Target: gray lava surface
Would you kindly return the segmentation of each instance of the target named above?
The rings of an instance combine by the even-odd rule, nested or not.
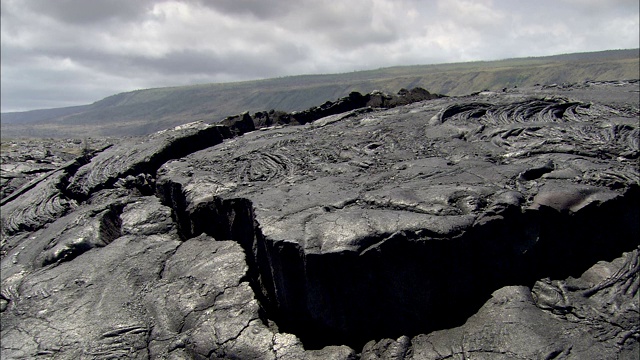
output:
[[[1,288],[2,358],[335,359],[638,359],[640,351],[639,289],[640,258],[639,81],[619,81],[515,89],[444,98],[419,89],[395,94],[356,94],[297,114],[247,113],[226,119],[222,125],[188,124],[143,138],[125,140],[55,167],[2,198]]]

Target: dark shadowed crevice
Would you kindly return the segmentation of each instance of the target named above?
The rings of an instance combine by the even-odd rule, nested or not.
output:
[[[247,278],[261,306],[262,321],[268,325],[268,319],[275,320],[271,315],[273,310],[268,299],[272,297],[271,274],[270,270],[262,273],[258,270],[268,268],[264,238],[255,219],[251,202],[246,199],[231,199],[225,200],[215,197],[210,203],[202,203],[192,209],[187,210],[187,203],[181,185],[173,182],[165,182],[157,186],[157,195],[161,200],[163,204],[172,208],[174,220],[177,226],[179,236],[184,240],[189,239],[204,233],[220,241],[227,240],[234,240],[241,245],[245,253],[248,267]]]
[[[161,165],[173,159],[178,159],[203,149],[220,144],[224,140],[232,137],[227,127],[221,126],[213,126],[206,129],[202,130],[191,136],[180,137],[174,140],[167,146],[152,156],[148,161],[139,163],[131,169],[131,174],[148,173],[155,177],[157,171]]]
[[[95,215],[94,220],[96,223],[95,233],[91,233],[67,234],[68,240],[60,242],[51,249],[46,252],[41,264],[43,266],[71,261],[80,255],[92,249],[106,246],[123,235],[121,227],[122,223],[120,216],[123,212],[124,204],[113,204],[103,211]]]
[[[116,152],[102,158],[96,157],[94,162],[88,164],[89,168],[83,174],[80,170],[80,177],[60,189],[66,196],[80,203],[86,201],[91,195],[99,190],[113,188],[117,182],[129,177],[136,178],[143,177],[149,180],[141,184],[139,191],[143,194],[153,193],[154,180],[161,165],[171,160],[178,159],[203,149],[220,144],[226,139],[233,137],[227,126],[209,126],[192,134],[159,140],[164,142],[159,148],[147,157],[132,156],[127,158],[128,154],[124,154],[122,164],[115,164],[110,163],[113,157],[118,156]],[[131,145],[134,149],[144,153],[148,148],[135,149],[136,145]],[[95,177],[98,181],[91,179],[91,175]],[[139,187],[133,182],[134,187]]]
[[[548,161],[545,165],[529,169],[519,174],[519,180],[524,181],[528,181],[537,179],[541,177],[545,174],[550,172],[554,170],[554,165],[552,161]]]
[[[99,220],[99,237],[102,244],[107,245],[116,239],[122,236],[122,221],[121,216],[123,212],[124,206],[123,204],[112,204],[103,216]]]
[[[70,162],[68,166],[60,168],[66,170],[66,176],[62,178],[60,182],[56,186],[61,195],[68,199],[77,201],[78,203],[86,199],[77,196],[74,192],[68,190],[68,187],[73,177],[78,171],[80,168],[90,163],[92,158],[104,151],[112,147],[114,145],[108,145],[101,149],[90,152],[83,155]]]
[[[628,189],[624,195],[603,203],[585,207],[576,213],[564,213],[548,208],[522,210],[518,207],[506,208],[490,218],[477,222],[475,226],[451,238],[432,238],[427,231],[400,232],[380,236],[379,244],[363,253],[348,251],[320,254],[305,254],[296,241],[272,241],[264,237],[254,216],[252,203],[246,199],[215,199],[194,209],[185,210],[185,200],[179,185],[174,183],[161,190],[163,201],[174,209],[182,236],[187,239],[203,232],[219,240],[232,239],[240,243],[246,253],[251,284],[267,318],[276,322],[280,331],[296,334],[308,350],[342,343],[358,349],[371,339],[394,338],[404,335],[412,336],[436,330],[460,326],[490,298],[492,292],[506,285],[525,285],[531,287],[536,280],[547,277],[556,278],[577,277],[597,261],[611,260],[636,247],[640,233],[638,221],[640,214],[636,204],[640,201],[640,192],[636,186]]]

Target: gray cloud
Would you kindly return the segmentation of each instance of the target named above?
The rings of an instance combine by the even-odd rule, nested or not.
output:
[[[305,7],[309,4],[304,1],[276,0],[267,1],[261,0],[246,0],[242,1],[232,0],[219,0],[213,1],[205,0],[201,0],[199,4],[213,9],[222,13],[233,15],[250,15],[258,19],[269,19],[280,18],[284,16],[297,8]]]
[[[639,47],[637,0],[543,0],[539,1],[483,0],[354,0],[347,2],[332,0],[269,1],[203,0],[114,0],[96,1],[74,0],[2,0],[1,5],[1,29],[2,112],[90,103],[110,94],[135,89],[196,83],[234,81],[300,74],[353,71],[386,66],[479,60],[620,48]]]
[[[75,0],[30,0],[25,2],[21,5],[27,8],[32,12],[48,17],[60,22],[85,26],[90,25],[99,25],[105,22],[114,21],[134,21],[139,18],[150,9],[153,3],[151,0],[138,0],[134,1],[126,0],[107,0],[97,1]]]

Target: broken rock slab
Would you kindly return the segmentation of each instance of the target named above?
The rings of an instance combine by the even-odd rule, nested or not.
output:
[[[342,342],[358,348],[374,337],[398,337],[462,325],[498,289],[511,283],[529,287],[543,277],[563,278],[581,273],[598,260],[610,260],[636,247],[639,231],[637,150],[637,112],[558,96],[537,97],[521,92],[503,96],[486,94],[453,99],[441,98],[400,107],[336,118],[322,126],[287,127],[263,132],[252,132],[163,165],[158,173],[157,193],[175,211],[179,231],[186,237],[203,232],[237,240],[245,250],[256,290],[269,314],[281,328],[299,335],[310,347]]]
[[[468,319],[464,325],[453,329],[438,331],[408,339],[373,341],[366,345],[362,353],[362,359],[492,359],[637,359],[639,355],[638,292],[639,281],[638,272],[638,248],[610,262],[599,262],[577,278],[562,280],[545,279],[536,282],[532,289],[524,286],[508,286],[495,291],[478,312]]]

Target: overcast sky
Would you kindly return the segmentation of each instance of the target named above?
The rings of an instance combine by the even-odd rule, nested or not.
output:
[[[639,0],[370,0],[197,0],[187,1],[110,0],[1,0],[1,106],[3,112],[87,104],[116,93],[138,89],[212,82],[224,82],[303,74],[346,72],[398,65],[425,64],[496,59],[639,47]]]

